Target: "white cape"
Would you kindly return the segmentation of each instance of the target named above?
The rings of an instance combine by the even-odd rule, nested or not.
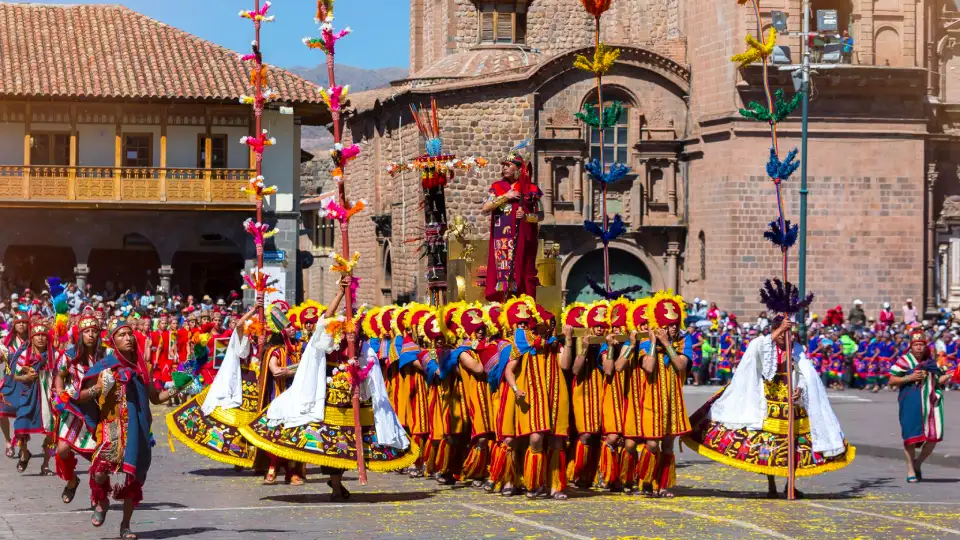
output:
[[[310,339],[299,364],[291,386],[272,401],[265,414],[269,425],[293,428],[309,424],[322,422],[324,418],[327,385],[326,368],[326,354],[334,349],[333,338],[327,333],[319,330]],[[409,439],[390,403],[376,353],[364,342],[358,357],[361,369],[369,363],[373,364],[366,378],[360,387],[361,399],[372,401],[377,440],[378,444],[403,450],[409,447]],[[326,327],[325,320],[321,319],[317,324],[318,328]]]
[[[241,359],[250,355],[250,342],[249,338],[234,331],[230,339],[222,364],[210,386],[201,409],[204,415],[208,416],[218,407],[227,410],[238,408],[242,405]]]
[[[777,365],[776,347],[770,336],[761,336],[751,341],[741,360],[731,381],[722,394],[711,406],[709,418],[722,424],[729,429],[762,430],[768,412],[763,382],[775,377]],[[827,457],[838,456],[846,451],[842,429],[826,395],[826,390],[812,362],[807,358],[801,345],[794,342],[792,354],[794,365],[793,376],[796,388],[801,390],[801,404],[807,410],[811,431],[811,439],[813,450]]]

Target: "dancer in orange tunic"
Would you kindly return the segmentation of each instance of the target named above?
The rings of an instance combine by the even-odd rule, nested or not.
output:
[[[624,386],[623,425],[624,446],[621,451],[620,476],[625,492],[632,493],[634,485],[643,484],[643,494],[652,495],[653,455],[646,448],[641,435],[644,411],[643,392],[646,376],[641,364],[645,351],[649,351],[650,342],[646,339],[649,333],[649,326],[646,317],[646,309],[650,299],[646,298],[634,302],[629,306],[627,323],[630,334],[629,340],[624,344],[615,363],[615,368],[618,373],[622,373]]]
[[[444,307],[437,312],[430,310],[417,322],[418,334],[425,343],[419,358],[425,369],[425,376],[429,389],[429,411],[431,452],[432,460],[426,463],[426,473],[434,475],[438,483],[449,485],[455,484],[455,477],[460,471],[462,449],[465,445],[462,436],[469,432],[469,421],[464,393],[464,387],[458,369],[458,361],[450,345],[452,335],[442,320],[450,320],[448,312],[451,308]]]
[[[471,443],[463,464],[462,477],[476,487],[484,486],[487,491],[493,491],[493,484],[487,479],[496,418],[493,392],[487,380],[487,374],[493,367],[499,358],[499,350],[497,342],[487,340],[487,327],[483,317],[483,309],[478,305],[464,305],[459,309],[457,326],[462,339],[454,354],[460,364],[461,377],[466,395],[471,428]]]
[[[621,456],[620,441],[623,433],[624,415],[624,372],[616,370],[616,360],[620,357],[627,330],[627,318],[630,301],[624,297],[609,303],[609,330],[601,347],[603,378],[603,394],[602,401],[604,441],[600,461],[601,480],[604,487],[613,492],[620,492],[624,487],[624,483],[621,479]]]
[[[646,314],[650,327],[648,335],[650,351],[645,351],[640,363],[645,375],[640,388],[639,401],[643,403],[643,413],[638,437],[645,439],[648,451],[654,456],[653,487],[658,497],[674,497],[670,489],[675,485],[675,459],[673,448],[675,439],[691,431],[691,426],[686,412],[682,390],[690,358],[684,353],[684,339],[680,333],[684,320],[685,310],[682,297],[661,291],[657,293],[647,306]]]
[[[566,477],[563,451],[553,443],[554,438],[565,439],[568,427],[569,399],[561,371],[561,363],[570,361],[572,349],[558,347],[554,336],[549,335],[553,316],[541,308],[529,297],[523,296],[505,302],[502,318],[505,326],[514,328],[512,355],[503,376],[510,390],[501,400],[501,414],[513,410],[515,436],[527,438],[529,445],[524,458],[523,479],[529,499],[544,494],[549,484],[550,496],[555,499],[565,499]],[[551,449],[550,456],[544,456],[547,449]],[[564,357],[563,361],[557,356],[562,353]],[[552,481],[547,481],[547,473]]]
[[[597,465],[600,458],[599,437],[603,430],[603,392],[604,382],[603,363],[604,337],[609,330],[608,307],[607,301],[598,301],[588,306],[576,303],[567,306],[561,318],[565,327],[586,328],[590,335],[575,342],[572,337],[568,345],[578,353],[572,363],[572,404],[574,424],[578,437],[572,457],[572,466],[567,476],[579,489],[588,489],[592,486],[597,473]]]

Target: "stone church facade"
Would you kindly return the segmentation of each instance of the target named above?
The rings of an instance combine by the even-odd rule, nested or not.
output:
[[[363,153],[348,169],[348,196],[367,200],[370,219],[355,219],[351,226],[351,249],[362,253],[360,301],[382,303],[422,297],[425,284],[417,247],[424,228],[419,181],[414,173],[391,177],[385,169],[389,162],[409,159],[424,151],[408,107],[438,100],[445,150],[462,157],[483,155],[493,163],[485,171],[458,175],[447,189],[448,216],[462,215],[471,222],[475,238],[485,238],[489,224],[479,211],[488,186],[499,176],[498,162],[516,142],[531,139],[535,180],[545,193],[541,239],[560,248],[560,281],[567,301],[589,297],[586,276],[601,277],[600,243],[582,229],[583,219],[600,219],[600,193],[582,167],[593,154],[595,135],[573,115],[596,100],[593,79],[572,66],[575,55],[592,53],[593,22],[576,0],[411,0],[410,77],[387,88],[352,95],[347,138],[360,145]],[[602,20],[602,41],[623,51],[604,81],[604,100],[617,99],[627,107],[620,123],[605,136],[614,157],[633,168],[630,177],[614,185],[608,196],[608,214],[621,213],[631,232],[611,244],[614,288],[640,283],[652,289],[671,288],[690,298],[698,296],[749,318],[760,308],[756,293],[764,278],[778,274],[780,255],[761,234],[775,214],[774,190],[765,173],[769,139],[767,127],[741,118],[736,109],[763,96],[759,66],[740,70],[728,58],[743,49],[743,35],[756,32],[754,13],[731,0],[617,0]],[[872,312],[885,300],[897,305],[909,296],[929,309],[960,300],[960,188],[953,126],[960,125],[960,92],[949,90],[955,86],[951,13],[931,2],[817,0],[813,9],[837,9],[858,46],[849,64],[816,64],[810,113],[808,179],[809,185],[808,288],[818,294],[815,312],[860,298]],[[322,263],[304,272],[303,293],[322,300],[334,285]],[[800,30],[800,0],[772,0],[761,3],[766,21],[771,10],[786,11],[791,32]],[[780,152],[800,144],[800,110],[780,125]],[[788,219],[799,219],[799,172],[784,186]],[[774,86],[792,94],[791,65],[773,66]],[[800,36],[781,38],[799,64]],[[304,204],[307,230],[319,224]],[[316,249],[316,238],[301,238],[301,249]],[[339,234],[332,234],[327,249],[339,249]],[[797,277],[796,259],[790,261],[792,281]]]

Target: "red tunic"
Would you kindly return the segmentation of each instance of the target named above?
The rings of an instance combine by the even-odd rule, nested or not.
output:
[[[500,197],[512,189],[522,193],[523,197],[520,201],[511,202],[492,212],[485,290],[485,296],[488,301],[502,301],[509,297],[525,294],[535,298],[538,281],[536,263],[538,243],[538,223],[516,218],[516,212],[521,207],[526,215],[536,215],[542,192],[534,183],[526,182],[521,191],[520,181],[512,183],[504,178],[493,184],[489,191],[491,198]]]

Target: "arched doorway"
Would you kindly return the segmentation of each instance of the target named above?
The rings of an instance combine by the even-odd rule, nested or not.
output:
[[[120,249],[93,249],[90,254],[88,263],[90,270],[88,281],[93,291],[105,291],[107,299],[113,297],[114,293],[121,294],[127,290],[141,292],[148,290],[154,291],[159,284],[158,270],[160,266],[160,259],[156,249],[149,239],[137,232],[124,235]]]
[[[221,296],[229,305],[230,301],[229,295],[233,291],[241,295],[242,278],[241,273],[244,268],[244,257],[233,241],[219,234],[202,234],[197,241],[176,252],[173,257],[173,280],[172,294],[194,295],[198,300],[207,294],[214,300]]]
[[[587,278],[591,278],[599,283],[603,283],[604,269],[602,250],[597,249],[584,255],[576,262],[568,275],[565,286],[567,303],[576,302],[591,302],[600,298],[589,285]],[[638,285],[644,288],[645,294],[651,290],[652,278],[650,272],[644,263],[626,251],[615,249],[610,249],[611,287],[615,290]]]
[[[35,292],[46,289],[45,279],[49,277],[58,277],[64,282],[73,281],[74,277],[73,269],[76,265],[76,257],[71,247],[63,246],[14,245],[8,247],[3,255],[2,261],[5,267],[3,278],[6,282],[2,290],[9,294],[15,292],[19,293],[28,288]]]

